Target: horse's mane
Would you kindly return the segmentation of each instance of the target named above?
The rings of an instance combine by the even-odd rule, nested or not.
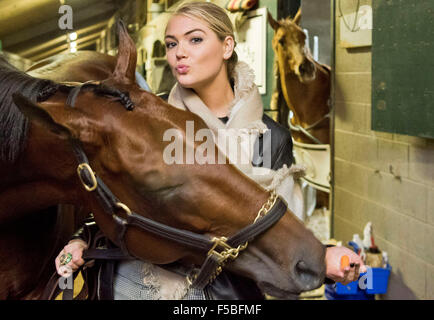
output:
[[[32,101],[36,102],[39,93],[44,89],[57,86],[57,84],[49,80],[34,78],[20,71],[11,65],[2,57],[0,57],[0,148],[0,162],[14,163],[22,151],[24,147],[28,132],[28,119],[22,114],[13,101],[12,94],[16,92],[20,93]]]

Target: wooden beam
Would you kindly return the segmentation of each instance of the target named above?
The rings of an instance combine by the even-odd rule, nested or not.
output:
[[[99,39],[94,39],[83,43],[79,45],[78,44],[77,50],[82,50],[82,49],[87,47],[97,42],[98,40]]]
[[[59,14],[56,18],[48,20],[43,23],[16,32],[2,38],[3,47],[11,51],[13,51],[7,48],[16,45],[44,35],[51,32],[63,33],[66,31],[58,29],[58,20],[60,16]],[[116,8],[110,5],[103,6],[99,3],[95,3],[81,10],[75,10],[73,16],[74,26],[79,25],[83,21],[88,21],[93,19],[98,16],[105,16],[104,20],[111,16],[115,12]]]
[[[86,41],[88,42],[83,43],[77,47],[77,50],[88,50],[84,48],[88,47],[93,44],[97,43],[98,39],[93,39],[95,40]],[[59,53],[68,53],[69,51],[69,49],[67,49],[61,52]]]
[[[60,6],[59,0],[22,0],[18,1],[14,0],[0,0],[0,37],[4,39],[6,35],[11,34],[17,31],[17,29],[23,26],[27,27],[38,24],[47,19],[47,15],[50,18],[58,15],[58,9]],[[42,13],[44,14],[37,14]]]
[[[44,52],[37,55],[30,56],[29,59],[30,59],[36,62],[43,59],[54,55],[60,53],[60,52],[69,50],[69,45],[66,43]],[[93,34],[77,39],[77,48],[79,48],[81,43],[85,43],[91,40],[96,41],[100,36],[100,32]]]
[[[67,41],[67,35],[63,35],[56,38],[26,50],[16,52],[19,56],[25,57],[34,56],[41,51],[46,50],[52,47],[56,46],[60,43]],[[108,20],[74,31],[78,36],[78,40],[83,35],[90,33],[100,32],[104,29],[108,22]]]

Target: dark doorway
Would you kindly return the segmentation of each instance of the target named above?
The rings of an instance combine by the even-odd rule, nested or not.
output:
[[[316,49],[318,54],[314,58],[318,57],[316,60],[324,64],[331,65],[332,44],[331,39],[331,1],[321,0],[307,0],[301,1],[302,15],[301,24],[302,28],[307,30],[309,38],[309,46],[313,56]],[[314,37],[318,37],[316,42]]]

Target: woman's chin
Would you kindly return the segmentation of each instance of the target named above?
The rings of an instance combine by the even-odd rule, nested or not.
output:
[[[193,89],[194,87],[195,82],[188,79],[187,78],[186,76],[182,75],[181,75],[177,77],[177,81],[182,87],[187,88]]]

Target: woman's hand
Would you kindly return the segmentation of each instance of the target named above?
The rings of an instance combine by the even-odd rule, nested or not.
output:
[[[84,264],[84,260],[82,258],[83,251],[87,249],[87,243],[80,239],[75,239],[70,241],[58,255],[55,260],[56,269],[58,274],[63,277],[69,277],[72,273],[76,271]],[[72,260],[65,265],[61,265],[60,258],[63,254],[67,254],[69,252],[72,256]]]
[[[342,284],[346,285],[351,282],[357,281],[360,273],[367,272],[366,267],[363,262],[360,256],[353,251],[345,247],[341,246],[337,246],[333,247],[328,247],[326,251],[326,277]],[[341,260],[343,256],[347,256],[349,259],[349,264],[342,269],[341,268]]]

